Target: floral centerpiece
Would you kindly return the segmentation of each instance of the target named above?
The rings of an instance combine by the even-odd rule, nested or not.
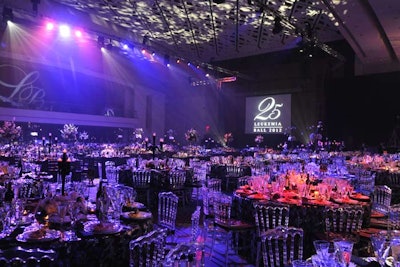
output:
[[[233,134],[230,132],[226,133],[224,135],[224,141],[225,145],[227,145],[232,142],[233,142],[234,138],[233,139]]]
[[[61,135],[64,140],[73,141],[74,141],[77,139],[78,131],[78,127],[73,124],[65,124],[62,130],[60,130]]]
[[[101,157],[107,157],[105,158],[115,157],[117,154],[115,149],[110,145],[105,145],[103,149],[102,149],[100,153]]]
[[[143,132],[144,134],[143,128],[136,128],[134,132],[134,136],[135,140],[141,140],[143,137]]]
[[[255,137],[255,141],[258,147],[264,140],[264,137],[262,135],[258,135]]]
[[[79,133],[79,139],[83,141],[85,141],[89,139],[89,136],[87,132],[86,131],[82,131],[84,132]]]
[[[197,141],[198,137],[198,134],[196,130],[192,128],[188,130],[185,134],[185,139],[189,142],[193,142]]]
[[[170,129],[167,131],[167,138],[168,142],[173,143],[175,142],[175,134],[174,130]]]
[[[12,141],[17,139],[20,137],[22,129],[21,128],[21,127],[16,125],[15,122],[16,121],[4,121],[2,127],[0,127],[0,137],[9,141]]]

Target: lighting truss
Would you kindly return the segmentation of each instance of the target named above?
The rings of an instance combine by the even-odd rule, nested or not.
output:
[[[285,32],[294,36],[302,36],[303,42],[308,44],[311,46],[318,47],[329,55],[334,57],[343,62],[347,59],[341,54],[326,44],[318,40],[317,36],[310,35],[309,29],[301,27],[290,22],[287,18],[283,16],[276,10],[275,10],[262,1],[260,0],[256,0],[255,3],[259,8],[265,12],[272,13],[275,18],[280,18],[280,24],[285,30]]]

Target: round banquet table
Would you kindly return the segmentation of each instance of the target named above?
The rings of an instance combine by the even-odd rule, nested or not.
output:
[[[314,250],[311,241],[317,239],[318,233],[322,233],[324,230],[324,216],[325,204],[341,206],[339,205],[350,205],[347,203],[324,202],[319,203],[310,201],[308,204],[300,201],[295,201],[281,202],[274,199],[269,200],[260,198],[254,198],[234,193],[233,202],[232,216],[250,223],[255,224],[254,209],[254,203],[281,205],[287,205],[290,207],[289,218],[289,226],[301,228],[304,230],[304,256],[307,257],[311,256]],[[363,205],[364,210],[363,227],[368,227],[371,213],[371,206],[369,201],[364,201],[352,202],[350,203]]]
[[[89,231],[85,228],[83,223],[78,225],[74,230],[67,226],[63,227],[65,231],[60,231],[58,227],[52,227],[53,231],[60,233],[57,238],[46,240],[24,239],[24,229],[29,225],[20,225],[8,236],[0,240],[0,251],[6,254],[7,251],[16,251],[16,248],[26,250],[39,249],[45,251],[51,250],[56,252],[56,261],[54,266],[98,267],[119,266],[129,266],[129,242],[153,229],[152,216],[146,220],[140,220],[140,223],[134,220],[121,220],[120,226],[115,231],[101,232]],[[68,230],[73,230],[74,234],[72,238],[67,235]]]

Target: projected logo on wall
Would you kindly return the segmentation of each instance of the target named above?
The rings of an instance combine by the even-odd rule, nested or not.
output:
[[[36,83],[39,78],[39,74],[37,71],[27,72],[21,68],[17,66],[5,64],[0,66],[0,71],[6,70],[8,71],[12,71],[12,75],[4,75],[0,81],[0,88],[5,88],[1,90],[0,97],[0,102],[7,103],[14,107],[26,107],[31,106],[38,107],[42,107],[44,103],[45,91],[37,86]]]
[[[286,94],[284,95],[279,95],[255,97],[250,97],[246,98],[246,119],[245,132],[249,134],[253,133],[270,134],[283,134],[284,129],[291,126],[291,95]]]

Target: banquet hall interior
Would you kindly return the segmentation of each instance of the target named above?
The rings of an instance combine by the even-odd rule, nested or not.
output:
[[[0,266],[103,266],[294,266],[400,266],[400,106],[397,92],[400,84],[399,3],[389,0],[204,0],[138,0],[0,0]]]

